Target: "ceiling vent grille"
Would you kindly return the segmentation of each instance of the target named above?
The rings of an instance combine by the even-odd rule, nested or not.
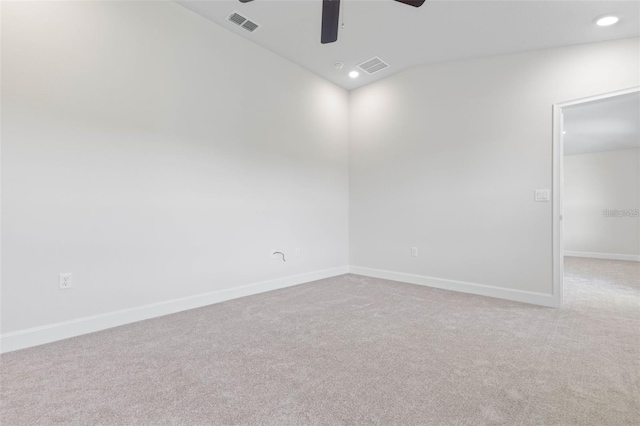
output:
[[[261,27],[260,25],[254,22],[234,11],[234,12],[230,14],[227,18],[228,21],[233,23],[238,26],[252,33]]]
[[[259,28],[259,25],[251,21],[248,20],[241,26],[245,29],[251,32],[253,32]]]
[[[373,58],[368,60],[358,65],[358,67],[369,74],[373,74],[386,68],[390,66],[388,64],[378,57]]]

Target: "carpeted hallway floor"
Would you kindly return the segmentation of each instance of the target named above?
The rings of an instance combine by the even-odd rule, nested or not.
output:
[[[638,425],[640,421],[640,263],[566,258],[565,309],[551,309],[352,275],[347,275],[206,307],[8,354],[1,356],[1,420],[2,424],[272,424],[436,424],[440,425],[513,424]]]

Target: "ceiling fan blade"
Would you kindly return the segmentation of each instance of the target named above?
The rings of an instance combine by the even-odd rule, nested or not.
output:
[[[415,7],[419,7],[423,5],[425,2],[425,0],[394,0],[396,1],[405,4],[410,5]],[[248,0],[250,1],[252,0]]]
[[[322,17],[321,44],[336,42],[338,35],[340,4],[340,0],[323,0]]]

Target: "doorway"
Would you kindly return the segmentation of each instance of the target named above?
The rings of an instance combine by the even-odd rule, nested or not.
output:
[[[640,261],[640,237],[638,211],[640,188],[640,86],[630,89],[577,100],[554,105],[553,163],[553,233],[554,297],[556,306],[560,307],[564,305],[565,277],[565,256],[571,256],[572,262],[595,263],[599,261],[579,260],[572,259],[607,259],[615,261]]]

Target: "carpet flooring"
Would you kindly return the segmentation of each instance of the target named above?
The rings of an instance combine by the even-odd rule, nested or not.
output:
[[[218,304],[2,355],[0,368],[1,390],[0,421],[4,424],[253,424],[276,425],[313,424],[429,424],[446,425],[513,424],[640,425],[640,263],[634,262],[566,258],[565,309],[546,308],[353,275],[346,275]]]

